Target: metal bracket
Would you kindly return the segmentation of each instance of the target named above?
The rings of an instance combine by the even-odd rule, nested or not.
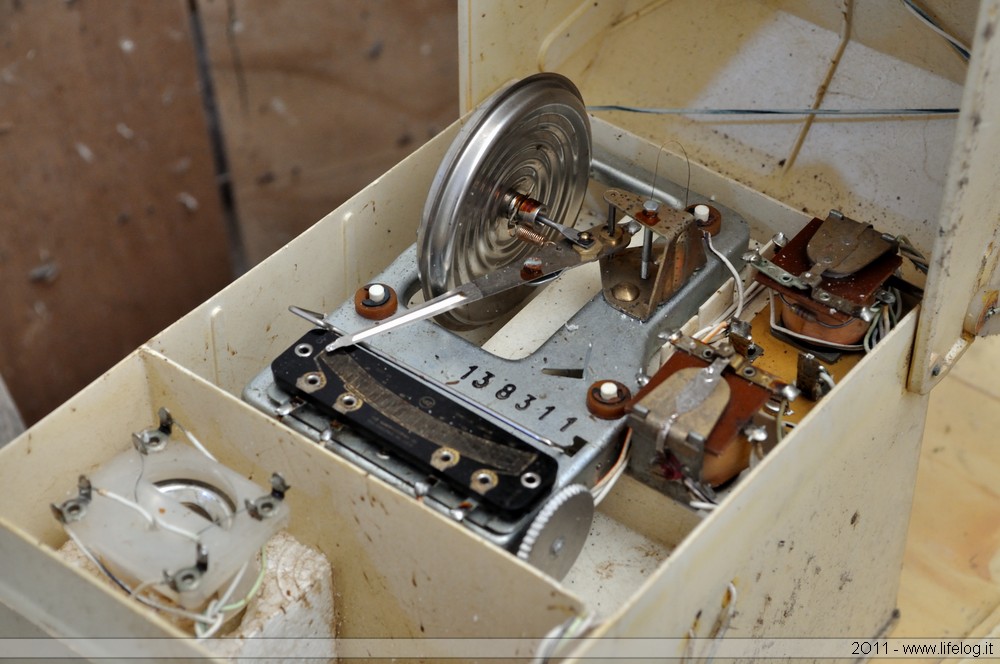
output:
[[[760,255],[758,251],[754,250],[743,255],[744,260],[758,270],[782,285],[802,290],[811,290],[810,298],[815,301],[841,312],[870,322],[876,313],[869,308],[850,301],[819,287],[822,282],[822,277],[812,272],[805,272],[801,275],[794,275]]]
[[[822,282],[820,277],[813,275],[807,280],[789,272],[764,257],[756,250],[750,250],[743,255],[744,260],[759,271],[770,277],[782,285],[802,290],[806,290]]]
[[[1000,292],[996,289],[982,289],[972,299],[966,315],[963,327],[967,333],[979,336],[987,336],[1000,333],[1000,316],[996,316],[1000,309],[998,303]]]
[[[702,268],[707,261],[701,238],[701,230],[692,214],[661,205],[655,211],[643,209],[644,199],[637,194],[610,188],[603,197],[613,208],[635,219],[640,227],[662,239],[660,243],[650,247],[658,247],[654,274],[649,278],[642,278],[644,261],[643,248],[635,247],[601,258],[601,273],[604,296],[609,305],[639,320],[648,320],[660,304],[675,294],[687,281],[694,272]]]
[[[737,353],[745,358],[751,363],[753,362],[764,354],[764,349],[755,343],[752,338],[751,325],[748,321],[739,320],[734,318],[730,323],[728,337],[730,342]]]
[[[781,379],[774,375],[752,366],[749,360],[741,355],[735,353],[732,345],[724,343],[717,348],[677,332],[667,338],[677,348],[711,363],[716,357],[725,357],[729,359],[729,364],[735,373],[744,379],[766,389],[779,398],[791,401],[797,398],[800,392],[795,386],[784,383]]]
[[[683,369],[671,375],[634,406],[630,422],[636,435],[654,439],[656,452],[661,454],[668,449],[680,462],[684,475],[700,481],[706,441],[721,417],[730,400],[730,388],[721,375],[730,362],[727,357],[716,357],[708,367]]]

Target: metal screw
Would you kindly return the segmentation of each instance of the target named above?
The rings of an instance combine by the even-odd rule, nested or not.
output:
[[[655,214],[659,208],[659,204],[654,199],[647,199],[643,204],[643,209],[646,213],[651,214]]]

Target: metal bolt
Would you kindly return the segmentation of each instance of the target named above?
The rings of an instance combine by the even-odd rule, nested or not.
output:
[[[647,199],[643,204],[643,209],[646,213],[651,214],[655,214],[659,208],[659,204],[654,199]]]

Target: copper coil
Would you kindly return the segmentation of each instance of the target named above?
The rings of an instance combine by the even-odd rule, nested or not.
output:
[[[528,243],[543,246],[549,241],[548,238],[543,235],[524,226],[519,225],[515,225],[511,231],[513,236],[514,237]]]

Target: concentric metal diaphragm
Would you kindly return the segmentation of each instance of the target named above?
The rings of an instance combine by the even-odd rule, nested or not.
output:
[[[521,193],[544,203],[552,220],[572,227],[582,206],[589,175],[591,144],[589,120],[579,90],[567,79],[559,74],[545,73],[528,77],[502,90],[485,102],[469,119],[446,154],[430,189],[417,239],[418,268],[424,296],[427,300],[509,264],[524,261],[533,246],[513,237],[505,204],[509,193]],[[510,310],[528,294],[525,286],[470,304],[437,317],[438,322],[454,329],[470,329],[489,323]],[[542,233],[551,240],[556,232],[546,229]]]

